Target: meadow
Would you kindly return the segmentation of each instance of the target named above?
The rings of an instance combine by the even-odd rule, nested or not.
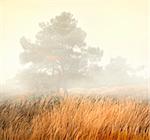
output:
[[[75,96],[71,95],[66,97],[58,95],[49,95],[37,97],[32,96],[28,96],[24,97],[24,96],[17,98],[16,97],[11,100],[7,100],[0,102],[0,140],[150,140],[150,104],[146,101],[138,100],[131,98],[121,98],[121,99],[109,97],[95,96],[89,96],[81,95]]]

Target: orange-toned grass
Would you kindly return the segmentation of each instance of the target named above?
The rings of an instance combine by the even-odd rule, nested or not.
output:
[[[150,106],[148,103],[140,102],[132,100],[115,100],[108,98],[98,98],[74,97],[61,98],[53,97],[48,97],[46,98],[36,99],[32,101],[28,100],[24,100],[20,102],[14,103],[4,103],[0,105],[0,140],[148,140],[150,137]]]

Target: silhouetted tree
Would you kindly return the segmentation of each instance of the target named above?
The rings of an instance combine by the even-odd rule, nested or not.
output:
[[[50,22],[44,23],[40,23],[39,25],[41,29],[37,34],[35,43],[32,43],[24,37],[20,40],[21,44],[23,48],[23,52],[21,53],[20,58],[23,65],[28,64],[39,72],[44,72],[48,74],[50,79],[56,83],[58,89],[62,87],[66,93],[67,91],[67,86],[69,82],[72,78],[75,79],[86,75],[88,68],[92,63],[96,62],[96,63],[100,61],[103,54],[103,51],[101,50],[97,47],[88,47],[85,42],[86,34],[81,28],[77,27],[77,22],[73,17],[73,15],[69,13],[63,12],[62,14],[50,20]]]

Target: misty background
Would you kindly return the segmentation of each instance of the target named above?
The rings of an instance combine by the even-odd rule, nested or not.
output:
[[[11,3],[9,0],[4,0],[0,2],[2,26],[0,26],[0,71],[1,91],[16,91],[43,93],[59,92],[61,90],[67,93],[69,89],[75,89],[79,88],[88,89],[107,87],[130,86],[145,86],[148,90],[149,70],[149,64],[147,40],[147,5],[146,1],[136,0],[127,1],[123,0],[121,2],[117,0],[104,2],[102,1],[75,1],[71,2],[66,0],[62,2],[58,1],[31,1],[21,1],[15,0]]]

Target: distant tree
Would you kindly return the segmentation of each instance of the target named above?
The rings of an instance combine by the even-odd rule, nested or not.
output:
[[[107,84],[112,85],[116,85],[125,84],[129,83],[131,79],[130,80],[130,76],[129,74],[131,70],[130,66],[127,63],[125,58],[119,56],[111,59],[109,64],[105,66],[104,73]]]
[[[119,57],[111,58],[110,62],[106,67],[106,69],[115,74],[124,75],[126,75],[128,73],[129,67],[127,63],[125,58],[118,56]]]
[[[25,64],[30,64],[29,67],[31,67],[35,69],[37,73],[43,72],[48,74],[50,79],[56,83],[57,87],[57,89],[63,88],[66,93],[67,91],[67,87],[69,82],[72,78],[75,79],[84,76],[86,76],[88,69],[89,65],[96,62],[96,63],[100,62],[103,53],[104,52],[97,47],[88,47],[85,42],[86,34],[81,28],[77,27],[77,22],[74,18],[72,14],[65,12],[62,13],[62,14],[50,20],[50,22],[44,23],[40,23],[39,25],[41,29],[37,34],[35,43],[32,43],[24,37],[20,38],[20,42],[23,48],[23,52],[20,55],[20,59],[22,63],[22,64],[27,65]]]

